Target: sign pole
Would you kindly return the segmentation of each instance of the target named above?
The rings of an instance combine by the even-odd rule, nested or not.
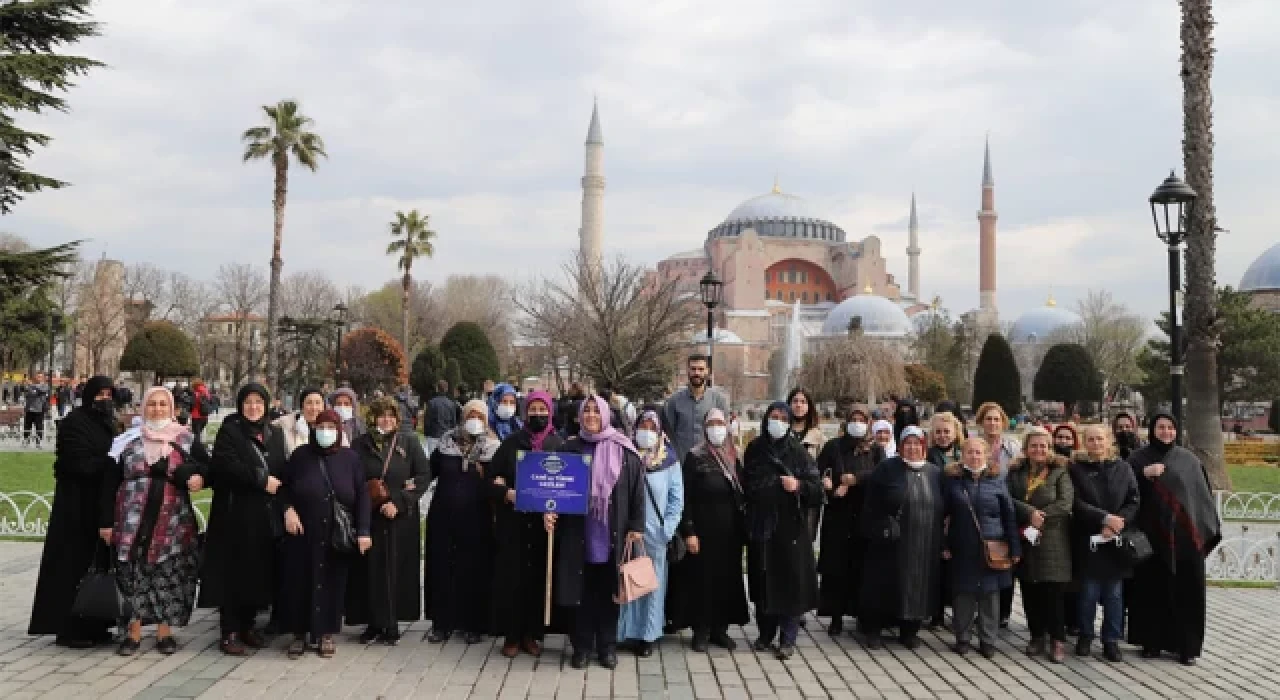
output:
[[[552,583],[553,565],[554,529],[547,531],[547,552],[545,590],[544,613],[544,625],[548,627],[551,623]]]

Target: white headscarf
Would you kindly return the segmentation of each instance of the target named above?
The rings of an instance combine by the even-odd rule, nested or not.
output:
[[[885,459],[897,456],[897,443],[893,431],[893,424],[886,420],[876,420],[872,427],[871,434],[873,440],[877,432],[882,430],[886,430],[890,432],[890,440],[887,446],[883,446]]]

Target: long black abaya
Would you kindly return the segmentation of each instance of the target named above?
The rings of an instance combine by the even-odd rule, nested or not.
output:
[[[826,444],[818,458],[818,468],[821,475],[830,477],[834,488],[828,494],[821,527],[818,569],[821,576],[817,615],[832,617],[857,616],[865,545],[858,523],[865,497],[864,485],[878,462],[876,453],[866,447],[866,441],[845,435]],[[855,482],[841,497],[837,492],[844,474],[853,474]]]

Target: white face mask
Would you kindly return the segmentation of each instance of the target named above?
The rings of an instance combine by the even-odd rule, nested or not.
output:
[[[707,438],[712,446],[719,447],[725,442],[728,430],[725,426],[711,426],[706,429]]]
[[[790,427],[785,421],[773,419],[770,419],[767,424],[767,430],[771,437],[775,439],[780,439],[785,436]]]
[[[909,467],[917,470],[923,468],[927,464],[927,460],[913,461],[905,461]]]
[[[348,421],[352,419],[353,415],[353,408],[349,406],[338,406],[333,410],[341,417],[343,421]]]
[[[658,438],[657,432],[646,429],[641,429],[636,431],[635,436],[635,440],[637,447],[643,450],[647,450],[651,449],[657,444]]]
[[[505,404],[501,404],[496,407],[495,414],[501,420],[508,420],[515,414],[515,407]]]
[[[172,423],[172,419],[162,419],[160,420],[149,420],[145,421],[145,427],[150,431],[161,431],[167,428]]]
[[[316,443],[322,448],[328,448],[332,446],[337,442],[338,436],[338,431],[334,429],[326,429],[316,429]]]
[[[858,438],[863,438],[867,435],[868,429],[868,425],[863,422],[849,422],[846,428],[847,432],[851,437]]]
[[[975,475],[980,474],[986,470],[987,466],[983,465],[979,467],[974,467],[964,464],[964,469]]]
[[[475,436],[479,436],[485,432],[485,425],[483,421],[477,418],[470,418],[465,421],[464,426],[465,431],[470,435]]]

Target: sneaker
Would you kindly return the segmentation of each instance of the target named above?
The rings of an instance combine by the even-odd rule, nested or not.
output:
[[[1117,642],[1104,642],[1103,647],[1103,655],[1106,660],[1113,663],[1120,663],[1124,658]]]
[[[775,655],[778,660],[783,661],[789,660],[795,654],[796,650],[795,646],[792,644],[782,644],[777,648]]]
[[[157,639],[156,650],[160,653],[166,655],[172,655],[177,651],[178,645],[175,638],[171,635]]]

